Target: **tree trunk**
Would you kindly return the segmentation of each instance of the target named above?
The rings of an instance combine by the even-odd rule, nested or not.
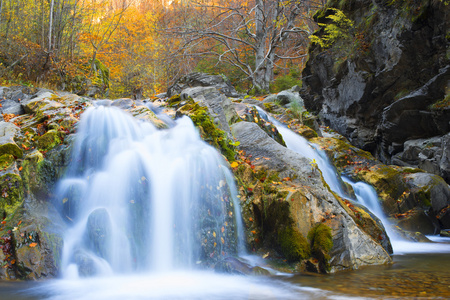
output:
[[[261,92],[264,90],[268,91],[268,85],[265,81],[266,66],[265,57],[266,43],[266,39],[267,35],[265,31],[264,0],[256,0],[255,21],[256,48],[255,55],[255,65],[253,79],[253,85]]]
[[[50,12],[49,17],[49,25],[48,42],[48,51],[50,52],[52,49],[52,38],[53,16],[54,4],[54,0],[51,0]]]

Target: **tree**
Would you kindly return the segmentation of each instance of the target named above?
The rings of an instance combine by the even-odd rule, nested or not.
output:
[[[311,1],[289,0],[255,0],[243,2],[236,0],[223,0],[216,2],[190,2],[188,11],[189,17],[182,17],[183,23],[167,29],[172,36],[177,37],[182,41],[178,53],[184,56],[192,56],[204,55],[215,56],[218,62],[225,62],[239,69],[251,81],[254,88],[258,91],[268,91],[270,82],[273,78],[273,71],[278,61],[299,59],[306,56],[306,49],[308,38],[313,32],[314,26],[310,16],[322,3]]]

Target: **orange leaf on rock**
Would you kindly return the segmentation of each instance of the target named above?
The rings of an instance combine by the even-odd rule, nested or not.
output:
[[[33,243],[29,244],[29,247],[36,247],[37,245],[37,243]]]

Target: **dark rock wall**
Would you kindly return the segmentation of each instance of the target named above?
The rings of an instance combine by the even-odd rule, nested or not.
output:
[[[351,142],[362,149],[370,151],[386,163],[391,163],[391,157],[404,151],[404,143],[409,140],[442,137],[450,131],[450,111],[448,103],[448,96],[450,87],[450,61],[449,40],[450,6],[441,1],[387,1],[350,0],[346,1],[329,1],[327,6],[341,9],[354,23],[347,36],[335,41],[333,45],[326,49],[316,44],[310,47],[309,53],[310,58],[303,73],[303,95],[307,109],[319,114],[324,123],[349,138]],[[325,8],[314,16],[319,23],[330,24],[331,20],[327,17],[335,12]],[[445,163],[434,161],[436,173],[448,179]],[[413,162],[403,163],[407,165],[419,166],[419,157]],[[325,33],[323,27],[315,34],[319,37],[323,37]],[[439,152],[448,152],[450,149],[439,148]]]

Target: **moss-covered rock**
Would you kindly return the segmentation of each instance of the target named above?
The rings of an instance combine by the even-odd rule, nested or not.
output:
[[[22,182],[22,178],[18,174],[12,173],[8,173],[0,177],[0,190],[1,194],[0,203],[0,216],[5,217],[12,213],[22,204],[24,197]]]
[[[23,154],[22,149],[18,146],[14,140],[17,135],[19,134],[20,130],[18,127],[11,123],[5,122],[0,122],[0,156],[4,154],[9,154],[17,158],[21,158]]]
[[[311,253],[310,246],[307,240],[299,231],[294,228],[290,227],[286,227],[279,230],[278,235],[278,240],[283,253],[288,260],[293,261],[298,261],[302,259],[309,258]]]
[[[34,211],[31,211],[29,207],[25,208],[26,204],[17,208],[14,212],[5,219],[5,223],[0,230],[0,240],[9,241],[9,252],[7,256],[3,258],[3,264],[6,268],[6,274],[0,274],[1,278],[14,279],[42,279],[55,277],[58,273],[59,266],[61,261],[62,245],[62,240],[61,221],[58,215],[46,203],[42,203],[33,207]],[[39,216],[41,209],[47,211],[47,217]]]
[[[207,107],[201,106],[196,102],[191,99],[189,99],[186,103],[177,110],[177,114],[182,115],[186,115],[190,117],[196,127],[199,128],[200,134],[203,140],[204,140],[217,149],[226,157],[229,162],[234,161],[236,153],[233,145],[233,141],[229,140],[227,134],[216,126],[208,112]]]
[[[329,261],[331,257],[330,257],[329,253],[333,246],[332,233],[331,228],[323,223],[319,223],[310,230],[307,237],[311,244],[311,251],[313,256],[319,260],[319,267],[322,273],[325,273],[330,270],[330,266]]]
[[[38,149],[41,151],[48,151],[52,149],[61,143],[60,135],[58,131],[54,130],[49,130],[37,140]]]
[[[0,156],[0,170],[5,170],[9,168],[14,164],[15,160],[13,155],[9,154],[4,154]]]
[[[164,129],[167,128],[167,124],[166,124],[155,115],[155,113],[145,106],[139,106],[133,105],[135,106],[129,109],[129,110],[132,115],[136,118],[142,120],[147,121],[151,123],[156,127],[160,129]]]

